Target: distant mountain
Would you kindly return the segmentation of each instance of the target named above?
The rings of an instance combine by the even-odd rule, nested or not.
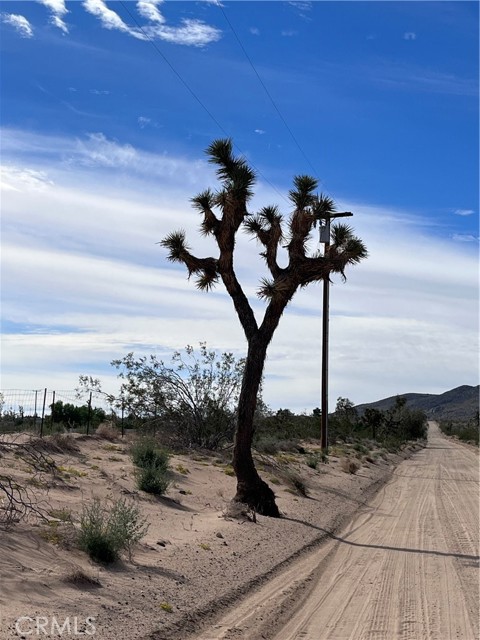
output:
[[[431,419],[442,420],[465,420],[471,418],[479,408],[479,395],[480,389],[479,385],[475,386],[463,385],[441,394],[429,394],[413,393],[401,394],[407,401],[407,407],[414,409],[420,409],[426,412],[427,416]],[[389,409],[394,405],[396,396],[392,396],[375,402],[357,405],[356,408],[360,415],[362,414],[367,407],[375,408],[383,411]]]

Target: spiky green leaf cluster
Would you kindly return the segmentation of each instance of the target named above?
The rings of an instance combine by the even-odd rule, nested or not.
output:
[[[313,191],[318,187],[318,181],[313,177],[306,175],[298,175],[300,176],[295,176],[293,181],[295,189],[289,190],[289,197],[297,209],[305,209],[313,204],[315,198]]]
[[[179,230],[169,234],[159,243],[162,247],[166,248],[169,252],[167,259],[173,262],[180,262],[184,261],[184,257],[190,248],[186,243],[186,235],[184,230]]]
[[[233,153],[233,144],[231,139],[217,139],[210,144],[206,151],[209,158],[209,162],[217,165],[217,175],[223,183],[224,191],[231,194],[242,197],[248,200],[253,194],[252,188],[256,178],[255,172],[253,170],[243,158],[235,157]]]

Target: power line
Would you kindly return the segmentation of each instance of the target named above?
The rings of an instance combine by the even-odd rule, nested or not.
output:
[[[159,48],[154,41],[142,27],[136,18],[126,6],[124,2],[121,0],[120,3],[141,32],[179,80],[196,101],[204,110],[218,127],[227,137],[232,138],[212,113],[175,68],[165,55]],[[277,194],[287,202],[289,202],[287,198],[265,177],[253,163],[249,161],[249,163],[255,170],[274,190]],[[235,142],[233,144],[244,157],[245,155]]]
[[[312,170],[315,176],[319,175],[315,168],[312,164],[289,126],[280,110],[258,72],[253,62],[247,52],[236,31],[227,16],[222,5],[219,3],[219,7],[226,21],[238,42],[238,43],[254,72],[275,110],[280,118],[295,144],[306,161]]]

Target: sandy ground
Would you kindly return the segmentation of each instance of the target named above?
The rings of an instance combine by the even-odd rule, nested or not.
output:
[[[428,447],[397,467],[391,479],[368,505],[362,506],[358,514],[340,534],[243,601],[237,608],[199,636],[198,640],[274,638],[280,640],[474,640],[479,638],[479,452],[444,437],[434,423],[430,425]]]
[[[53,545],[57,525],[17,524],[11,531],[0,531],[0,638],[59,637],[94,637],[100,640],[181,639],[198,636],[202,627],[203,638],[225,637],[213,630],[216,618],[233,605],[236,611],[242,612],[241,597],[280,580],[283,588],[288,583],[282,571],[305,576],[300,563],[311,560],[310,550],[321,547],[346,524],[360,508],[374,524],[371,514],[385,510],[367,505],[402,460],[412,455],[415,448],[409,447],[401,455],[381,454],[373,464],[365,461],[355,476],[341,470],[341,460],[333,454],[328,465],[320,464],[316,470],[307,467],[304,456],[287,454],[276,461],[300,473],[309,488],[309,497],[298,496],[266,466],[261,475],[274,487],[283,519],[274,519],[258,516],[256,523],[244,519],[225,518],[224,511],[235,491],[235,479],[229,475],[228,454],[223,458],[214,455],[174,456],[171,461],[173,480],[166,497],[157,499],[135,490],[134,473],[126,443],[84,437],[76,440],[81,451],[53,456],[63,470],[60,477],[48,483],[48,494],[41,485],[38,489],[40,499],[46,497],[50,508],[70,511],[76,523],[83,503],[95,495],[105,500],[123,496],[137,503],[151,525],[146,537],[135,551],[133,562],[126,559],[112,567],[97,566],[75,547],[65,548],[65,542]],[[472,563],[467,557],[475,552],[474,505],[467,502],[474,473],[465,460],[474,455],[442,440],[448,449],[438,451],[443,467],[433,459],[435,449],[417,453],[411,467],[397,467],[404,470],[416,504],[404,513],[405,522],[413,522],[421,506],[431,515],[429,532],[439,540],[410,537],[409,531],[389,537],[389,546],[439,550],[437,572],[439,585],[446,586],[441,568],[454,561]],[[374,573],[388,574],[388,566],[405,567],[405,580],[413,581],[416,569],[407,563],[402,554],[391,554],[382,561],[382,551],[374,546],[363,550],[376,560]],[[1,470],[28,483],[29,473],[16,459],[4,455],[0,459]],[[469,507],[461,532],[456,530],[456,520],[449,526],[435,522],[446,509],[458,509],[461,514]],[[455,577],[453,607],[460,606],[461,596],[472,577],[467,571]],[[391,509],[400,494],[409,497],[400,472],[390,490]],[[77,569],[97,580],[98,584],[72,583],[71,578]],[[384,544],[376,524],[361,544]],[[444,487],[443,509],[432,493],[437,486]],[[456,471],[446,462],[452,450],[461,465]],[[465,604],[465,620],[471,620],[472,600]],[[356,636],[323,636],[313,633],[305,638],[352,637]],[[351,530],[348,535],[353,543],[360,534]],[[357,577],[364,585],[366,578],[356,567]],[[240,626],[230,637],[244,637]],[[288,582],[289,591],[297,597],[299,592]],[[428,576],[418,578],[423,590]],[[427,477],[420,482],[413,477],[415,473]],[[438,478],[450,478],[450,483],[438,483]],[[346,572],[348,560],[345,556],[342,572]],[[430,562],[430,555],[422,555],[424,563]],[[385,517],[381,522],[394,523],[394,519]],[[439,609],[438,624],[445,623]],[[295,627],[289,637],[297,637]],[[255,630],[251,638],[261,638]],[[383,580],[381,590],[389,589]],[[474,636],[455,636],[472,640]]]

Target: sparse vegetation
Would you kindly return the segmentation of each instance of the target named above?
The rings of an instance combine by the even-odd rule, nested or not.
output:
[[[169,454],[159,447],[156,439],[145,437],[136,441],[132,446],[131,451],[131,455],[133,462],[137,468],[136,473],[137,486],[141,490],[154,495],[163,495],[166,491],[171,481],[169,470]]]
[[[78,544],[94,561],[108,564],[116,561],[125,550],[131,558],[133,546],[145,536],[148,530],[148,524],[145,519],[141,517],[138,505],[128,503],[123,499],[115,500],[109,508],[102,506],[101,501],[97,496],[89,503],[84,505],[80,520],[80,530],[78,536]]]
[[[346,473],[352,474],[356,474],[359,469],[360,469],[361,465],[358,461],[352,458],[345,457],[340,459],[340,466],[342,470]]]
[[[450,421],[441,421],[439,424],[441,431],[447,435],[456,437],[461,441],[478,445],[480,440],[480,426],[479,411],[477,410],[474,416],[468,420],[460,421],[448,420]]]

